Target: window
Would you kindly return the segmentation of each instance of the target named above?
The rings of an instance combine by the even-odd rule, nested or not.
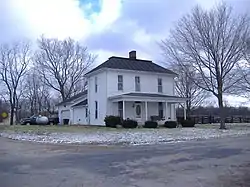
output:
[[[86,108],[85,111],[85,116],[87,119],[88,115],[88,108]]]
[[[97,77],[95,77],[95,91],[97,94]]]
[[[137,76],[135,78],[135,91],[140,91],[140,78],[141,77]]]
[[[98,103],[99,102],[95,101],[95,119],[99,118],[98,117]]]
[[[122,75],[118,75],[118,90],[123,90],[123,76]]]
[[[161,118],[163,118],[163,104],[164,103],[160,102],[158,104],[158,116]]]
[[[160,78],[158,78],[158,92],[161,93],[162,93],[163,90],[162,85],[162,79]]]
[[[118,114],[122,119],[123,117],[123,103],[124,102],[120,101],[118,103]]]

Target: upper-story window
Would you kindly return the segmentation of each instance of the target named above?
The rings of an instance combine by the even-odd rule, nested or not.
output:
[[[135,91],[141,91],[140,84],[140,78],[141,77],[137,76],[135,78]]]
[[[162,86],[162,78],[158,78],[158,92],[161,93],[162,93],[163,89]]]
[[[123,90],[123,76],[122,75],[118,75],[118,90]]]
[[[97,77],[95,77],[95,91],[97,94],[97,87],[98,89],[97,81]]]

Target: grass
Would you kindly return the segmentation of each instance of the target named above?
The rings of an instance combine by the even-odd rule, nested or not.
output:
[[[250,128],[250,123],[227,123],[226,126],[227,129],[239,129],[246,128]],[[219,129],[220,125],[219,123],[214,123],[216,124],[196,124],[195,126],[196,128],[207,129]]]
[[[117,128],[108,128],[104,126],[54,126],[48,126],[28,125],[15,125],[11,126],[7,125],[0,125],[0,132],[3,131],[7,132],[11,132],[28,133],[26,132],[38,134],[39,133],[44,133],[65,132],[70,132],[74,133],[81,132],[94,132],[101,131],[105,132],[130,131],[148,131],[148,129],[147,128],[127,129],[120,128],[116,129]],[[243,124],[226,124],[228,129],[241,129],[250,128],[250,124],[246,124],[242,123]],[[219,129],[219,124],[198,124],[197,123],[196,128],[201,129]],[[165,129],[167,129],[163,127],[159,127]]]
[[[115,129],[102,127],[98,127],[94,126],[95,127],[83,126],[53,126],[55,125],[49,126],[30,125],[15,125],[11,126],[8,126],[0,127],[0,131],[4,131],[19,132],[24,132],[22,133],[31,132],[35,133],[44,132],[73,132],[71,133],[78,132],[93,132],[99,130],[110,131],[117,130]]]

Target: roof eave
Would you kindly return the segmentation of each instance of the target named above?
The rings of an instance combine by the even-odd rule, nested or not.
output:
[[[74,102],[75,101],[80,98],[83,97],[87,97],[87,93],[87,89],[86,91],[82,92],[82,95],[80,95],[72,100],[67,101],[69,100],[68,99],[57,104],[54,106],[59,106],[63,105],[71,103],[69,104],[73,104]],[[85,92],[86,92],[85,94],[84,92]]]
[[[87,73],[83,76],[87,78],[94,75],[104,71],[108,69],[109,68],[100,68],[100,69],[90,72]]]
[[[175,77],[179,74],[177,74],[174,72],[171,73],[167,72],[161,72],[149,71],[135,70],[125,69],[111,68],[105,68],[106,70],[111,71],[118,71],[116,70],[127,72],[138,72],[148,74],[149,72],[157,74],[166,75],[167,75]]]
[[[75,105],[71,107],[73,108],[78,108],[83,107],[87,107],[89,105],[85,104],[87,105]]]
[[[112,100],[114,99],[118,99],[133,98],[143,98],[141,97],[145,98],[158,99],[156,98],[160,99],[164,99],[165,100],[166,98],[170,100],[173,99],[179,99],[185,101],[191,99],[189,98],[175,96],[171,96],[163,94],[159,94],[159,97],[154,97],[146,95],[144,96],[142,96],[128,95],[135,92],[130,92],[128,93],[121,94],[117,95],[111,96],[108,98]],[[146,93],[141,93],[144,94]]]

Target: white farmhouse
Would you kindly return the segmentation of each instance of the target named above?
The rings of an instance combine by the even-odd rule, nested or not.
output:
[[[148,60],[141,60],[136,58],[136,51],[131,51],[128,58],[113,56],[103,63],[90,71],[85,75],[88,81],[88,89],[85,91],[63,102],[58,104],[59,119],[61,124],[99,125],[105,125],[104,118],[108,115],[113,115],[120,116],[124,119],[133,119],[138,121],[138,123],[143,123],[153,117],[163,122],[167,120],[176,120],[176,114],[175,105],[178,103],[185,103],[187,99],[175,96],[174,89],[175,84],[174,78],[178,75],[173,72],[154,63]]]

